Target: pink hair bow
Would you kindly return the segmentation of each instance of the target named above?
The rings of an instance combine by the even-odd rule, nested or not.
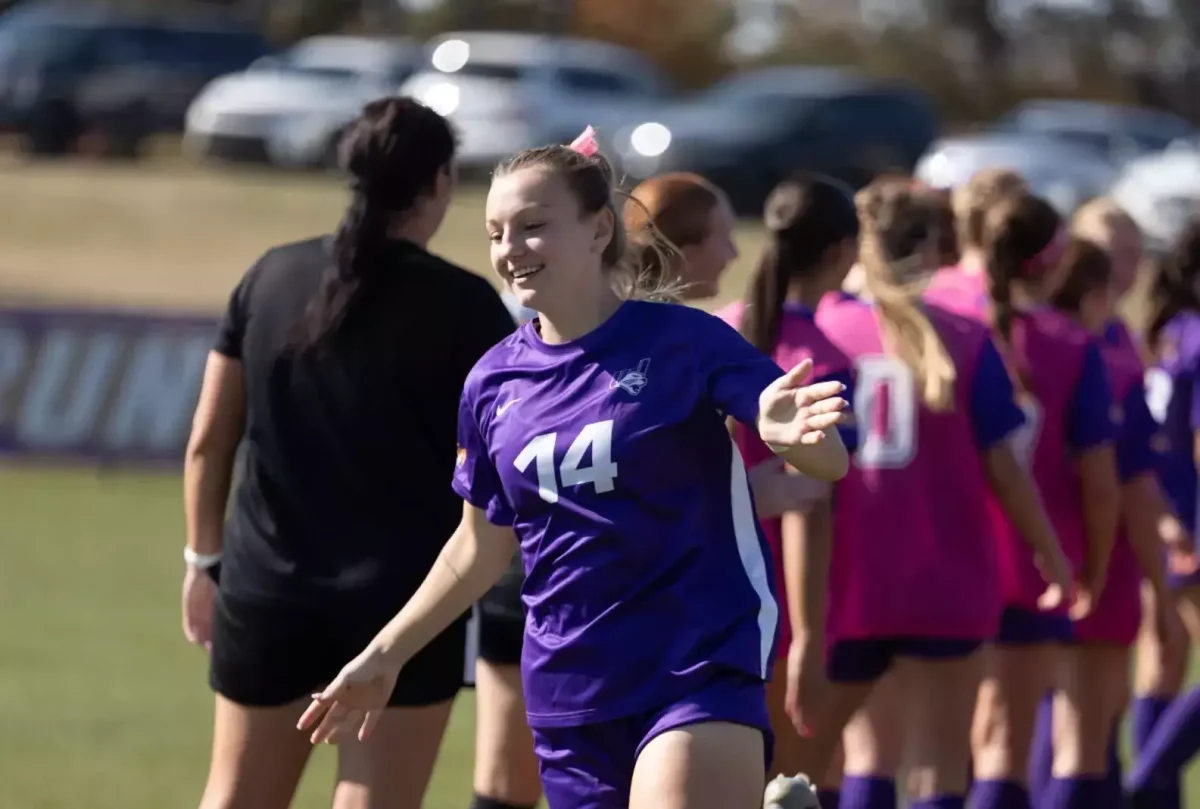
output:
[[[596,139],[596,133],[592,126],[588,125],[584,131],[569,145],[570,149],[586,157],[590,157],[597,153],[600,148]]]

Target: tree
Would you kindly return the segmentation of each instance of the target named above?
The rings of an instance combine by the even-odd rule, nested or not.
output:
[[[578,35],[600,39],[631,47],[645,53],[681,84],[701,87],[726,72],[721,47],[733,21],[727,0],[574,0],[571,16],[573,31]]]

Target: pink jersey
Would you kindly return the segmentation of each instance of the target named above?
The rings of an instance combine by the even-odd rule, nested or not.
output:
[[[779,338],[772,356],[780,367],[788,370],[806,358],[814,361],[813,381],[847,377],[850,372],[849,360],[817,327],[811,314],[798,309],[785,309],[781,315]],[[780,602],[780,622],[781,630],[778,655],[785,658],[791,641],[791,630],[786,599],[787,595],[783,574],[781,524],[779,519],[761,520],[763,531],[771,549],[775,566],[778,598]],[[748,469],[774,456],[755,433],[738,424],[735,430],[735,439]],[[743,304],[735,302],[717,312],[718,316],[736,328],[740,328]],[[824,310],[826,304],[823,300],[819,309]]]
[[[981,317],[986,311],[988,304],[988,292],[986,276],[981,272],[967,272],[958,266],[941,267],[932,277],[925,293],[926,299],[951,311],[974,318]]]
[[[875,306],[851,302],[819,310],[818,325],[856,365],[854,413],[859,432],[859,448],[848,475],[837,484],[827,623],[827,641],[904,636],[975,639],[992,637],[998,626],[1002,603],[985,503],[988,490],[973,423],[973,381],[983,350],[991,347],[986,327],[934,306],[927,311],[956,364],[955,406],[950,412],[936,413],[920,404],[909,367],[885,353]],[[998,376],[1006,384],[1012,410],[1011,389],[1001,365]]]
[[[1084,560],[1085,544],[1080,484],[1074,455],[1069,449],[1068,425],[1071,420],[1075,392],[1083,372],[1090,336],[1062,314],[1046,307],[1015,317],[1011,331],[1010,360],[1025,367],[1030,387],[1018,398],[1028,422],[1014,437],[1014,449],[1019,460],[1029,465],[1044,506],[1065,553],[1077,572]],[[1034,610],[1047,584],[1035,564],[1032,550],[993,500],[991,511],[1000,549],[1001,572],[1007,604]]]
[[[1104,589],[1091,614],[1081,621],[1075,623],[1075,638],[1083,642],[1108,643],[1129,646],[1135,640],[1141,619],[1140,568],[1123,523],[1115,539]],[[1133,393],[1135,386],[1142,386],[1145,371],[1137,346],[1131,338],[1108,347],[1103,351],[1116,402],[1124,402]]]

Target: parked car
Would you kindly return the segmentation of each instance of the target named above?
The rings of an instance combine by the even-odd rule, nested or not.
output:
[[[776,184],[797,170],[813,170],[838,178],[857,188],[886,171],[909,171],[938,133],[938,118],[924,96],[906,86],[872,80],[825,68],[779,67],[738,74],[687,100],[666,107],[618,132],[611,147],[624,173],[635,180],[668,170],[694,170],[726,189],[739,213],[760,215],[763,201]]]
[[[1034,191],[1051,203],[1066,216],[1089,199],[1107,193],[1118,175],[1118,168],[1095,151],[1048,136],[1014,133],[983,133],[942,139],[935,143],[919,162],[915,170],[916,177],[936,187],[947,188],[963,184],[979,171],[991,168],[1008,168],[1021,174]]]
[[[85,133],[100,133],[110,154],[135,156],[148,136],[164,131],[180,131],[190,100],[215,76],[242,68],[270,51],[268,45],[254,29],[212,15],[159,17],[95,5],[54,4],[21,5],[0,18],[0,127],[21,134],[28,151],[39,154],[62,154],[73,149]]]
[[[444,34],[427,45],[427,65],[407,81],[401,90],[447,116],[459,133],[459,164],[466,168],[489,168],[499,159],[527,147],[572,139],[585,125],[627,119],[666,101],[670,84],[646,58],[634,50],[603,42],[523,33],[465,32]]]
[[[1179,142],[1165,152],[1131,162],[1122,173],[1112,190],[1112,195],[1137,223],[1144,234],[1148,250],[1153,253],[1160,253],[1170,248],[1191,219],[1200,215],[1200,140],[1192,142]]]
[[[420,59],[420,46],[412,40],[338,36],[318,36],[301,41],[280,55],[262,58],[243,71],[215,79],[194,100],[187,113],[186,137],[188,150],[199,157],[264,162],[274,159],[289,165],[319,165],[327,163],[342,131],[368,101],[395,93]]]
[[[1197,129],[1186,120],[1174,114],[1143,107],[1076,100],[1032,100],[1020,104],[1002,117],[992,128],[996,131],[1046,135],[1095,151],[1113,163],[1119,164],[1164,150],[1175,140],[1197,136]]]

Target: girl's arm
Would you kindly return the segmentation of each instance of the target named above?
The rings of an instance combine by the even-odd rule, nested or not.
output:
[[[201,556],[215,556],[221,552],[223,529],[236,452],[244,432],[246,410],[244,376],[241,362],[214,351],[208,357],[192,429],[186,451],[184,469],[184,498],[188,549]]]
[[[1145,472],[1125,482],[1122,497],[1124,523],[1129,540],[1143,574],[1159,598],[1168,599],[1172,597],[1166,582],[1163,548],[1164,544],[1160,529],[1165,517],[1169,517],[1169,511],[1154,472]]]
[[[1114,397],[1108,374],[1099,345],[1093,341],[1088,347],[1068,415],[1068,438],[1077,455],[1087,553],[1080,574],[1081,583],[1094,600],[1098,598],[1106,580],[1109,562],[1121,511],[1121,488],[1114,440],[1118,434],[1112,416]]]
[[[1033,481],[1026,469],[1019,463],[1009,442],[996,443],[983,454],[985,471],[991,488],[1007,517],[1040,560],[1048,581],[1059,586],[1064,597],[1068,596],[1073,583],[1071,569]]]
[[[488,521],[486,512],[465,502],[462,519],[420,587],[395,617],[381,630],[372,643],[390,663],[399,666],[404,664],[461,616],[498,581],[510,566],[518,545],[513,528],[497,526]]]
[[[832,527],[832,505],[830,497],[826,496],[814,502],[808,513],[788,512],[781,519],[782,559],[789,621],[795,638],[802,638],[820,648],[824,633],[828,573],[831,555]]]

